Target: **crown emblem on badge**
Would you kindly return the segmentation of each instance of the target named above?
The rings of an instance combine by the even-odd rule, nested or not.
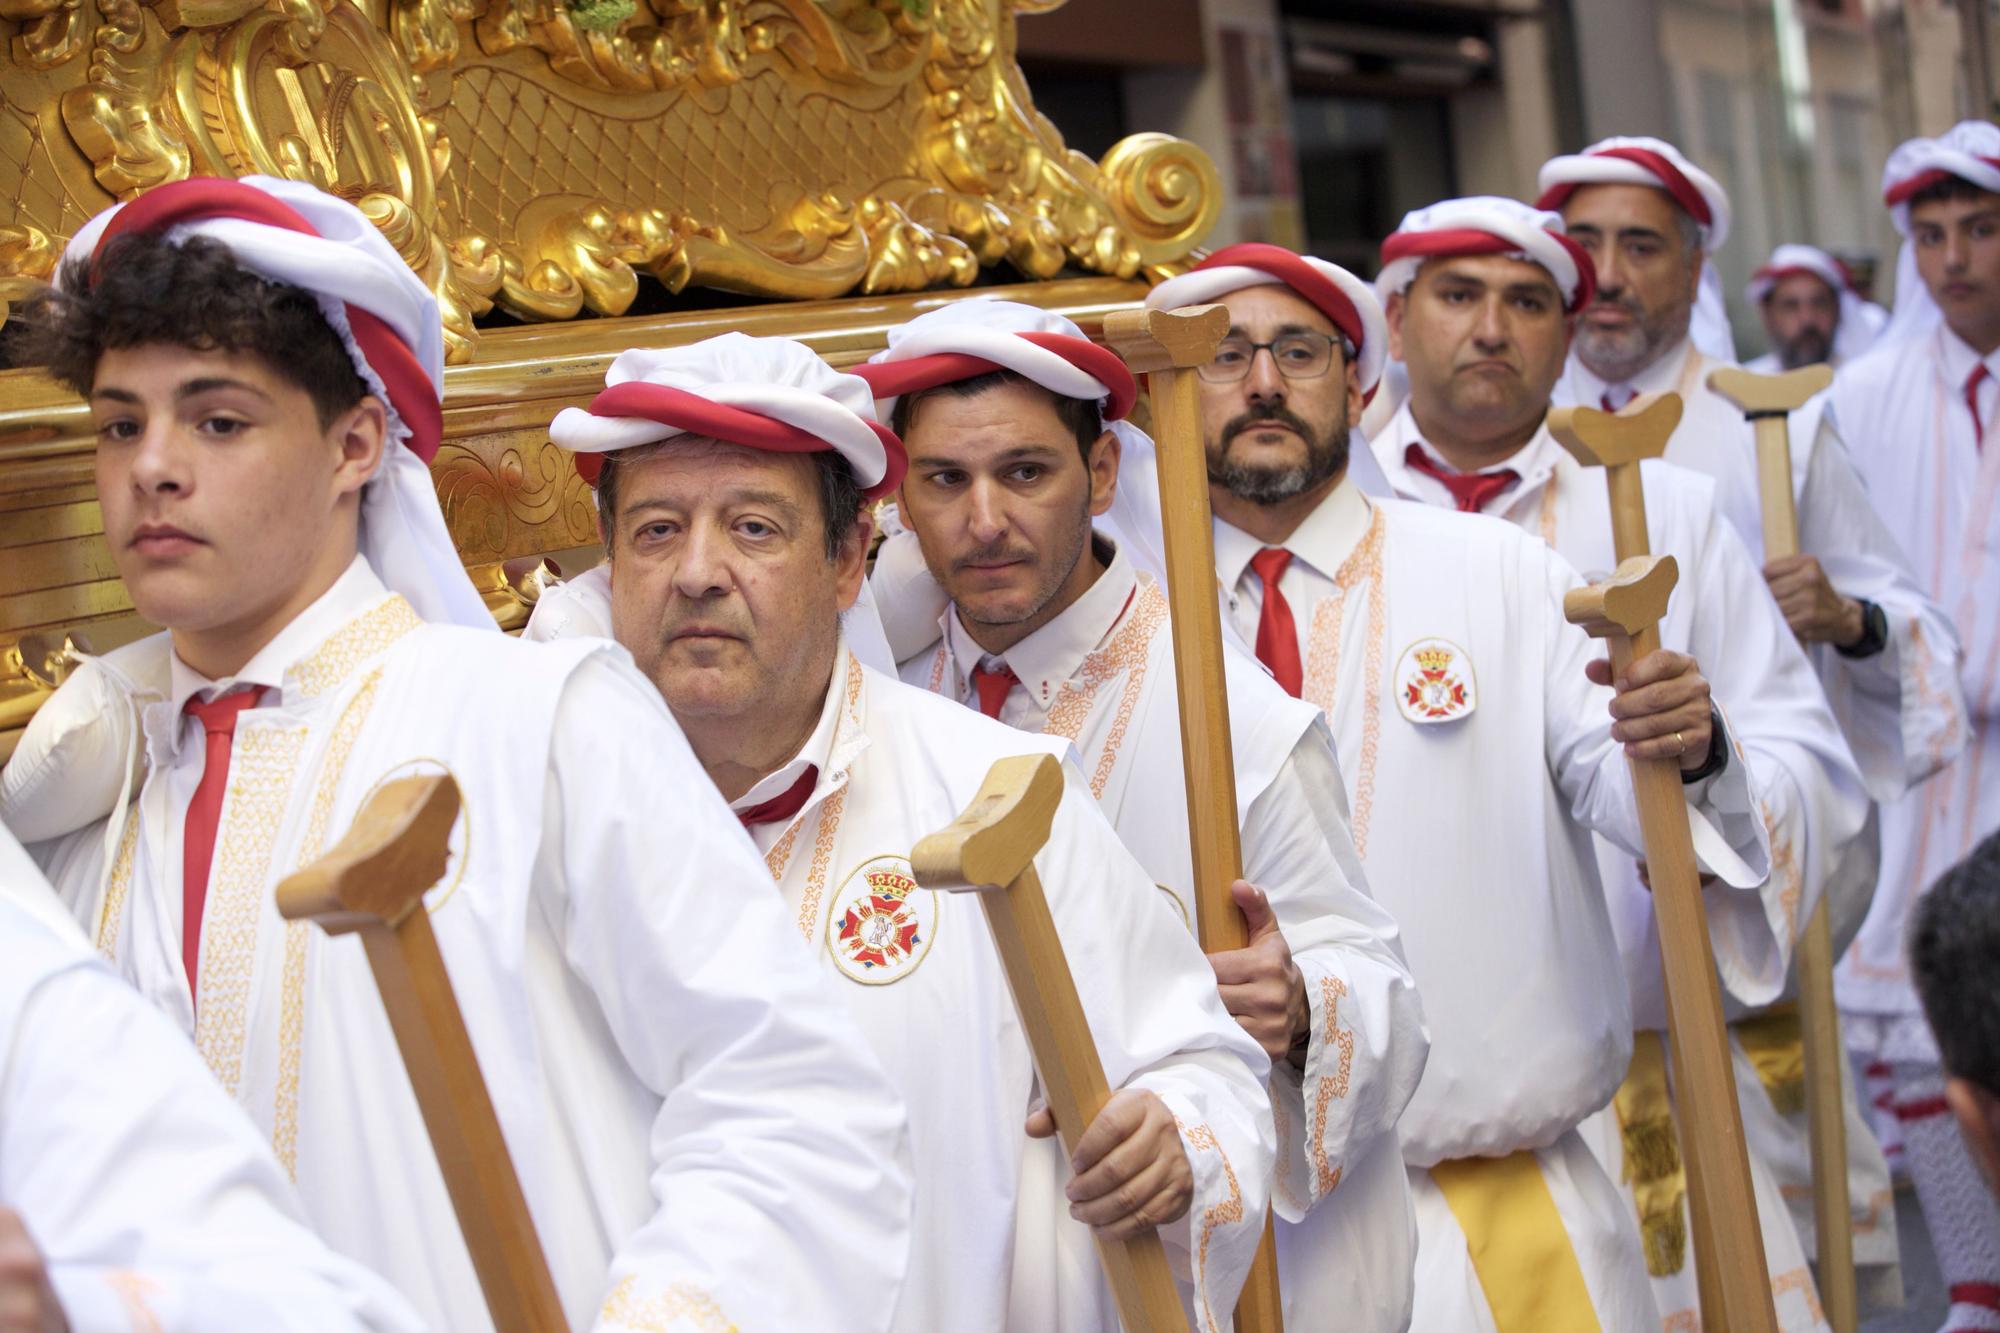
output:
[[[1447,669],[1455,656],[1450,649],[1434,645],[1418,649],[1414,655],[1417,664],[1425,673],[1441,673]]]

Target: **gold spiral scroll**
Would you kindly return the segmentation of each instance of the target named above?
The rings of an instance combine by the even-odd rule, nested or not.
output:
[[[1138,248],[1141,266],[1151,269],[1185,257],[1212,229],[1220,212],[1222,186],[1212,160],[1195,145],[1164,133],[1144,133],[1123,138],[1106,153],[1099,168],[1105,180],[1107,197],[1119,226]]]

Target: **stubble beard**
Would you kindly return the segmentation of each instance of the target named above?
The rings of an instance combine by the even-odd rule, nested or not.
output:
[[[1349,455],[1347,408],[1343,397],[1327,430],[1321,433],[1287,407],[1246,413],[1230,420],[1222,429],[1219,449],[1212,453],[1208,472],[1210,483],[1252,504],[1268,507],[1282,504],[1318,488],[1345,470]],[[1251,432],[1257,423],[1276,421],[1290,428],[1307,447],[1304,463],[1277,467],[1240,462],[1230,457],[1230,447],[1239,436]]]
[[[1020,624],[1040,616],[1067,583],[1088,547],[1092,531],[1088,493],[1067,548],[1054,559],[1036,562],[1044,572],[1044,578],[1036,589],[1030,605],[1016,613],[1006,614],[984,613],[978,608],[952,598],[962,619],[973,624],[998,628]],[[1002,552],[977,552],[962,558],[964,562],[975,562],[983,556]],[[933,577],[944,583],[937,570],[932,568]]]
[[[1792,370],[1830,360],[1831,338],[1816,329],[1809,329],[1787,342],[1781,343],[1778,348],[1781,366],[1786,370]]]
[[[1610,384],[1626,382],[1646,369],[1690,329],[1692,306],[1671,320],[1656,312],[1649,314],[1630,301],[1597,302],[1617,306],[1633,318],[1633,323],[1623,331],[1609,332],[1592,329],[1587,316],[1578,325],[1573,342],[1579,359],[1594,375]]]

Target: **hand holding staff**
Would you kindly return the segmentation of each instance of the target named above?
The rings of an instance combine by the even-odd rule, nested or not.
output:
[[[1676,759],[1630,760],[1659,935],[1689,1191],[1689,1203],[1704,1327],[1711,1333],[1776,1333],[1775,1315],[1714,961]],[[1608,642],[1614,676],[1659,647],[1658,624],[1678,574],[1671,556],[1651,558],[1639,463],[1662,452],[1682,412],[1678,395],[1664,395],[1633,416],[1616,416],[1587,408],[1559,409],[1548,418],[1552,434],[1585,466],[1606,466],[1618,567],[1610,581],[1569,593],[1564,609],[1569,620]]]
[[[1111,1095],[1033,860],[1046,841],[1064,786],[1060,762],[1043,754],[1004,759],[994,765],[974,802],[950,826],[921,840],[909,855],[916,880],[926,888],[978,892],[1061,1142],[1070,1153]],[[1096,1244],[1125,1329],[1132,1333],[1179,1328],[1186,1319],[1159,1235],[1150,1229],[1120,1242],[1096,1235]]]
[[[1242,865],[1205,449],[1200,416],[1200,390],[1194,369],[1210,361],[1230,325],[1227,309],[1211,305],[1168,311],[1114,311],[1104,319],[1104,338],[1135,372],[1148,374],[1159,477],[1169,605],[1174,646],[1199,942],[1207,953],[1241,949],[1249,942],[1248,927],[1230,892]],[[1237,1333],[1282,1333],[1283,1317],[1272,1226],[1267,1214],[1265,1232],[1237,1305]]]
[[[450,833],[459,811],[459,791],[450,775],[403,778],[381,788],[360,811],[348,835],[327,855],[278,885],[277,906],[287,921],[315,920],[329,934],[360,933],[497,1333],[564,1333],[569,1328],[456,1001],[422,896],[444,876]]]
[[[1842,1052],[1833,987],[1833,951],[1827,903],[1821,899],[1800,938],[1797,965],[1806,1072],[1820,1294],[1834,1333],[1854,1333],[1858,1320],[1843,1097]],[[1767,560],[1798,554],[1798,525],[1793,490],[1788,415],[1832,382],[1832,368],[1821,364],[1770,377],[1731,366],[1710,373],[1709,387],[1743,411],[1755,430],[1765,556]]]

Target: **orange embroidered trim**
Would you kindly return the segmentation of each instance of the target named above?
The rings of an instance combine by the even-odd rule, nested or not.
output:
[[[1691,1310],[1682,1310],[1668,1317],[1663,1322],[1663,1333],[1700,1333],[1700,1323],[1698,1314]]]
[[[1153,638],[1167,622],[1167,603],[1157,584],[1150,584],[1107,644],[1085,657],[1073,679],[1065,682],[1042,730],[1074,742],[1089,718],[1098,689],[1122,672],[1126,677],[1113,722],[1093,769],[1090,785],[1093,797],[1101,799],[1113,771],[1146,677]]]
[[[1312,1154],[1317,1192],[1322,1198],[1332,1193],[1341,1179],[1343,1168],[1329,1166],[1324,1143],[1329,1106],[1333,1100],[1346,1098],[1350,1089],[1355,1041],[1354,1030],[1337,1028],[1338,1000],[1348,992],[1345,983],[1337,977],[1324,977],[1320,982],[1322,1002],[1325,1012],[1325,1030],[1321,1042],[1337,1051],[1336,1069],[1319,1080],[1315,1099]]]
[[[1560,476],[1559,470],[1552,468],[1545,484],[1539,510],[1538,521],[1539,533],[1544,543],[1552,549],[1556,548],[1557,527],[1555,502]]]
[[[1810,1271],[1806,1266],[1800,1266],[1773,1278],[1771,1284],[1774,1303],[1789,1292],[1796,1291],[1803,1297],[1811,1322],[1816,1324],[1824,1321],[1825,1317]]]
[[[1784,915],[1787,940],[1796,940],[1798,911],[1802,900],[1803,876],[1791,841],[1781,836],[1769,811],[1760,800],[1759,810],[1771,848],[1770,876],[1780,883],[1779,903]]]
[[[1361,753],[1351,810],[1351,831],[1357,854],[1365,859],[1366,841],[1373,800],[1380,735],[1382,658],[1387,626],[1382,557],[1386,525],[1378,507],[1367,534],[1334,576],[1340,595],[1323,598],[1315,605],[1303,695],[1333,719],[1341,632],[1346,595],[1365,578],[1368,591]]]
[[[118,1297],[131,1324],[132,1333],[162,1333],[162,1326],[151,1304],[151,1297],[160,1289],[156,1282],[132,1270],[116,1269],[105,1273],[104,1282]]]
[[[132,878],[139,822],[139,806],[136,799],[128,808],[114,858],[113,869],[102,907],[96,939],[97,947],[106,959],[115,961],[117,943],[122,927],[123,911]]]
[[[1930,766],[1933,772],[1944,767],[1946,751],[1958,740],[1958,717],[1947,696],[1934,682],[1932,668],[1934,659],[1919,622],[1913,620],[1910,627],[1911,668],[1918,694],[1925,704],[1942,711],[1948,720],[1948,725],[1932,739],[1930,747]]]
[[[1275,1190],[1285,1203],[1302,1212],[1306,1205],[1292,1179],[1292,1163],[1287,1147],[1290,1135],[1290,1123],[1284,1097],[1277,1095],[1281,1087],[1275,1069],[1269,1083],[1276,1141],[1279,1146],[1278,1158],[1273,1180]]]
[[[948,646],[942,641],[933,660],[928,690],[933,694],[942,693],[942,686],[945,668],[948,660]]]
[[[651,1297],[642,1299],[636,1294],[637,1278],[629,1275],[620,1281],[601,1308],[599,1320],[638,1333],[670,1333],[677,1328],[692,1328],[702,1333],[737,1333],[737,1326],[730,1320],[713,1296],[692,1283],[684,1281],[674,1282]]]
[[[847,790],[844,783],[820,804],[812,859],[796,925],[809,946],[814,942],[819,922],[819,907]],[[849,654],[845,684],[845,714],[832,740],[832,750],[838,751],[847,732],[860,726],[858,706],[863,680],[858,660]],[[802,815],[794,821],[766,855],[766,864],[775,882],[781,882],[803,820]]]
[[[1212,1235],[1222,1226],[1243,1222],[1245,1213],[1239,1183],[1225,1151],[1221,1147],[1209,1125],[1204,1122],[1190,1130],[1176,1118],[1188,1147],[1196,1151],[1214,1151],[1221,1160],[1230,1196],[1204,1213],[1197,1252],[1194,1277],[1202,1316],[1210,1333],[1220,1333],[1209,1301],[1206,1268]]]

